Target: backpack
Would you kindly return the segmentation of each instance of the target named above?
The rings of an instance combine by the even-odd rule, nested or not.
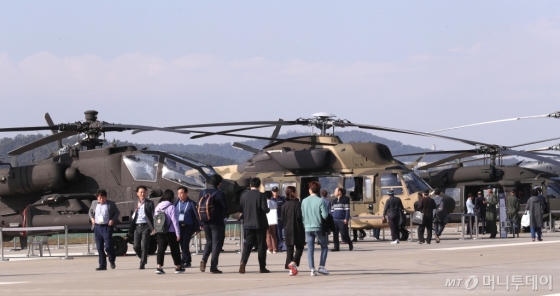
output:
[[[548,202],[543,198],[541,200],[541,207],[543,214],[549,214],[550,212],[550,207]]]
[[[214,215],[214,212],[215,208],[213,204],[215,195],[220,191],[216,190],[213,194],[207,193],[200,197],[198,203],[198,212],[199,220],[203,222],[207,222],[211,220]]]
[[[442,200],[435,210],[435,214],[438,220],[444,222],[447,216],[447,213],[444,207],[444,205],[443,200]]]
[[[156,233],[166,234],[168,229],[167,230],[166,223],[167,217],[165,213],[165,209],[171,205],[169,205],[165,207],[159,210],[159,211],[154,217],[154,229]]]

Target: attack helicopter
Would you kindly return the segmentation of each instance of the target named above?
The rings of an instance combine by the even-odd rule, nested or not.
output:
[[[187,187],[191,198],[196,201],[201,190],[205,189],[207,180],[216,173],[213,167],[195,160],[170,153],[160,151],[140,150],[133,146],[102,146],[106,141],[100,137],[107,132],[145,129],[186,134],[190,132],[162,128],[123,124],[112,124],[97,120],[98,111],[90,110],[85,112],[85,121],[72,123],[55,125],[49,115],[45,115],[48,126],[1,128],[0,132],[51,130],[53,134],[8,152],[14,158],[23,153],[53,142],[58,142],[59,150],[46,159],[25,166],[16,166],[9,163],[0,163],[0,227],[7,228],[13,226],[34,227],[68,225],[69,232],[78,233],[90,232],[90,221],[88,211],[98,189],[103,188],[107,190],[109,199],[115,202],[121,214],[114,228],[122,232],[127,231],[136,196],[135,189],[138,185],[145,185],[148,189],[148,197],[157,203],[166,188],[174,190],[181,185]],[[237,201],[241,191],[245,189],[231,180],[224,179],[220,187],[228,197],[227,202],[231,213],[237,212]],[[126,254],[127,244],[122,236],[114,236],[113,240],[117,255]],[[61,139],[80,134],[85,135],[75,146],[63,146]],[[3,232],[5,242],[16,236],[22,237],[25,233],[11,232]],[[157,245],[153,239],[150,249],[151,254],[155,252]]]
[[[238,165],[215,167],[216,171],[228,179],[235,180],[241,186],[248,186],[251,178],[258,177],[262,180],[262,190],[270,190],[277,186],[283,193],[287,186],[296,186],[301,199],[308,196],[308,182],[317,181],[323,183],[334,183],[346,189],[352,189],[351,213],[352,217],[351,228],[359,229],[385,228],[389,225],[381,220],[389,189],[393,189],[396,196],[400,198],[406,211],[410,213],[414,211],[414,203],[419,200],[419,193],[432,188],[410,168],[402,162],[394,158],[390,150],[386,145],[378,143],[343,143],[339,137],[335,135],[335,128],[355,127],[363,129],[387,131],[406,134],[448,139],[474,145],[478,142],[413,131],[369,125],[352,123],[348,120],[336,119],[334,115],[327,113],[315,113],[312,118],[301,118],[291,121],[263,121],[218,123],[211,125],[215,127],[226,126],[249,125],[246,127],[223,131],[203,133],[190,138],[197,138],[218,135],[254,139],[269,140],[268,145],[260,149],[234,142],[234,147],[251,152],[253,156]],[[282,139],[277,138],[281,126],[295,126],[297,125],[309,126],[318,130],[318,134]],[[266,127],[275,127],[271,137],[264,137],[236,134],[234,132]],[[456,205],[451,197],[444,197],[447,210],[452,212]],[[403,227],[400,231],[400,240],[407,240],[408,232]],[[195,126],[172,126],[167,129],[197,128]]]

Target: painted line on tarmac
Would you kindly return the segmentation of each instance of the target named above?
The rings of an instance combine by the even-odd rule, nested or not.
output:
[[[538,246],[536,245],[555,243],[560,243],[560,241],[543,241],[539,242],[528,242],[522,243],[502,244],[486,245],[482,246],[478,246],[458,247],[444,248],[430,249],[426,249],[424,250],[431,251],[442,251],[449,250],[447,251],[460,250],[466,250],[473,249],[488,248],[503,247],[514,246],[533,245]]]
[[[15,284],[20,284],[29,283],[27,282],[0,282],[0,285],[4,285]]]

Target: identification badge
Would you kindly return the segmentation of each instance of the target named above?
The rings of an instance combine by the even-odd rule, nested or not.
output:
[[[136,213],[135,211],[132,215],[132,219],[135,219]]]
[[[184,221],[184,214],[180,214],[179,217],[179,221]]]
[[[104,218],[102,216],[98,217],[98,221],[97,219],[98,224],[104,224]]]

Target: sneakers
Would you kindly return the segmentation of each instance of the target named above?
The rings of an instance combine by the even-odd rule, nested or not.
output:
[[[156,268],[156,274],[165,274],[165,273],[162,268]]]
[[[275,250],[271,253],[276,254],[278,252]]]
[[[175,268],[175,273],[177,274],[186,272],[184,271],[186,270],[182,267],[178,268]]]
[[[206,264],[207,263],[203,260],[202,259],[200,263],[200,267],[199,267],[201,272],[205,272]]]
[[[293,262],[291,262],[288,266],[290,270],[289,276],[294,276],[298,274],[298,272],[297,265]]]
[[[273,253],[269,250],[267,250],[267,254],[271,254]]]
[[[313,276],[317,276],[317,271],[315,269],[311,269],[311,274],[309,275]]]
[[[319,267],[318,272],[319,273],[323,275],[329,275],[328,269],[327,271],[326,268],[322,267]]]
[[[379,239],[375,237],[372,238],[373,241],[377,241]]]
[[[399,240],[394,240],[396,241],[392,241],[391,244],[399,244]]]

